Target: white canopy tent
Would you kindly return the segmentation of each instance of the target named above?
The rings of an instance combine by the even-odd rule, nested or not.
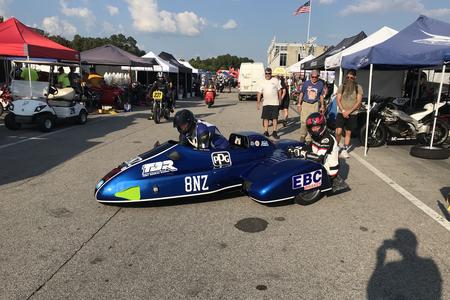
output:
[[[123,70],[127,70],[131,69],[133,71],[140,71],[157,72],[174,73],[178,73],[178,67],[173,65],[166,61],[162,59],[151,51],[141,57],[144,58],[153,58],[159,64],[151,67],[144,67],[132,66],[131,68],[128,66],[122,66],[121,69]]]
[[[179,62],[180,63],[187,67],[188,68],[192,69],[192,73],[197,74],[198,74],[198,69],[194,68],[189,62],[181,60],[178,60]]]
[[[355,53],[359,51],[373,46],[385,41],[386,40],[395,35],[398,31],[395,30],[386,26],[385,26],[380,29],[357,43],[335,54],[326,58],[325,61],[325,69],[332,69],[339,68],[341,65],[342,57],[348,55]]]
[[[288,73],[300,73],[301,71],[301,66],[302,64],[311,60],[315,58],[314,55],[311,54],[309,55],[298,62],[288,67],[287,70]]]
[[[350,55],[357,52],[371,47],[383,42],[399,32],[389,27],[385,26],[377,31],[355,44],[325,59],[325,65],[326,69],[335,69],[340,68],[336,75],[335,86],[335,90],[337,90],[338,86],[342,84],[343,78],[343,72],[341,65],[343,57]],[[377,87],[376,94],[385,97],[400,97],[402,94],[402,89],[404,78],[404,73],[402,70],[390,71],[377,70],[377,83],[375,84]],[[359,85],[360,83],[364,91],[367,91],[369,86],[369,70],[359,70],[357,75]]]

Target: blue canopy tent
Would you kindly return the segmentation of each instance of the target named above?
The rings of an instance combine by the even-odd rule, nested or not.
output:
[[[445,72],[445,65],[450,54],[450,24],[445,22],[434,19],[421,15],[416,21],[389,39],[384,42],[367,49],[360,51],[342,58],[342,67],[345,69],[359,69],[370,68],[370,76],[368,98],[368,106],[370,109],[373,70],[374,66],[378,69],[411,69],[428,67],[433,68],[439,66],[443,66],[443,75]],[[442,76],[438,98],[435,106],[436,110],[433,128],[433,136],[436,122],[437,112],[438,105],[440,101],[443,82]],[[367,142],[369,114],[367,114],[365,153],[367,156]],[[433,139],[432,137],[430,147],[432,147]]]

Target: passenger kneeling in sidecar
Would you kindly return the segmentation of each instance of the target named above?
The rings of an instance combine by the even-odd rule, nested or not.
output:
[[[317,112],[309,116],[306,121],[307,130],[312,139],[312,142],[303,146],[292,147],[288,149],[288,154],[292,157],[311,160],[322,164],[326,170],[332,182],[332,193],[347,189],[348,185],[344,181],[342,177],[338,174],[339,168],[339,148],[335,137],[327,130],[325,117]]]

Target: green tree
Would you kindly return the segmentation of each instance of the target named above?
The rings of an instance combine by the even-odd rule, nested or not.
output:
[[[203,60],[199,57],[193,58],[188,62],[194,67],[200,69],[208,70],[214,72],[220,69],[239,68],[241,63],[246,62],[254,62],[254,60],[247,57],[243,57],[233,56],[229,54],[224,54],[226,55],[221,55],[216,57],[208,58]]]

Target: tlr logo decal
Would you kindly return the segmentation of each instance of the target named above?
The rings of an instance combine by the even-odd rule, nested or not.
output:
[[[308,190],[317,187],[321,186],[322,182],[322,170],[316,170],[316,171],[308,173],[297,175],[292,177],[292,188],[295,189],[303,188],[304,190]]]
[[[177,168],[173,166],[174,162],[171,160],[165,160],[167,161],[148,163],[150,164],[144,164],[142,167],[142,176],[145,177],[160,174],[177,171]]]
[[[215,168],[219,168],[228,167],[232,165],[231,157],[228,151],[222,151],[220,152],[215,152],[211,154],[212,161]]]

